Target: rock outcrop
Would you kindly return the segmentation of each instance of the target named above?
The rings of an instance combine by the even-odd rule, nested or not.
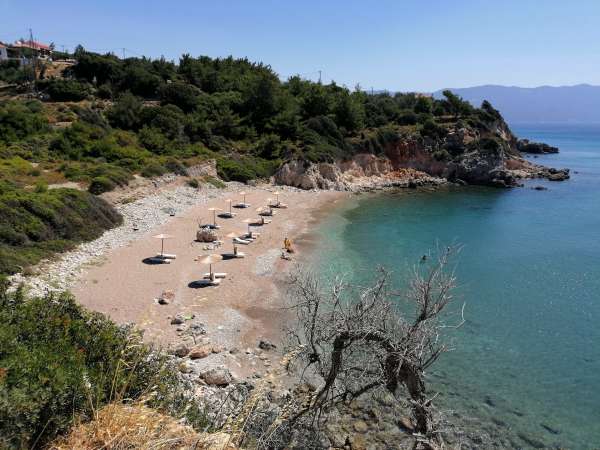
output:
[[[559,153],[559,148],[543,143],[532,142],[527,139],[521,139],[517,141],[517,147],[518,151],[522,153],[541,154],[550,154]]]
[[[349,159],[332,162],[313,163],[305,160],[292,160],[284,164],[275,175],[274,180],[277,184],[294,186],[305,189],[366,190],[392,186],[412,187],[425,184],[440,184],[445,180],[458,183],[506,187],[517,186],[520,178],[546,178],[554,181],[568,179],[569,173],[567,169],[558,170],[531,163],[521,156],[520,147],[536,153],[553,153],[559,150],[547,145],[517,139],[500,117],[482,127],[468,126],[459,122],[445,130],[443,135],[428,136],[416,131],[408,132],[399,131],[396,137],[385,144],[382,154],[376,155],[360,151],[360,144]]]

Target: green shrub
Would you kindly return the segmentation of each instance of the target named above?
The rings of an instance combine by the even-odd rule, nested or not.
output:
[[[0,448],[14,449],[40,447],[70,427],[74,421],[90,419],[94,410],[113,400],[129,399],[134,400],[145,394],[151,399],[150,406],[158,407],[176,415],[181,415],[186,407],[194,406],[183,398],[183,387],[178,380],[175,369],[164,356],[143,343],[141,337],[130,328],[117,326],[103,315],[84,311],[68,293],[44,298],[25,299],[21,291],[11,294],[6,293],[7,282],[0,282],[0,340],[2,344],[0,351]]]
[[[187,185],[191,187],[196,189],[200,187],[200,184],[198,180],[194,178],[190,178],[192,179],[187,180]]]
[[[114,190],[116,188],[116,184],[108,178],[103,176],[93,178],[88,189],[89,192],[95,195],[97,195]]]
[[[185,166],[180,162],[177,160],[173,158],[168,158],[163,166],[168,170],[166,171],[174,173],[178,175],[185,176],[187,175],[187,171]]]
[[[231,159],[219,159],[217,162],[217,171],[219,176],[226,181],[237,181],[245,183],[255,178],[256,178],[256,173],[246,166],[241,164],[241,163]]]
[[[38,82],[38,88],[46,91],[47,93],[53,101],[80,101],[85,99],[90,95],[91,91],[90,87],[87,83],[83,83],[76,80],[62,79],[53,79],[49,80],[45,80]]]
[[[105,201],[88,193],[72,189],[54,189],[43,192],[25,191],[7,183],[0,182],[0,273],[14,273],[56,252],[71,248],[78,243],[96,238],[104,231],[120,223],[123,218]]]
[[[163,166],[155,162],[152,162],[148,164],[142,169],[141,174],[143,177],[150,178],[160,176],[166,173],[167,169]]]
[[[37,193],[43,193],[47,192],[48,188],[48,184],[46,182],[42,181],[38,181],[35,185],[34,192]]]
[[[442,138],[447,134],[447,130],[443,127],[439,125],[432,120],[427,120],[423,125],[420,131],[421,135],[424,136],[436,139],[437,138]]]
[[[210,176],[206,176],[202,179],[204,179],[204,181],[219,189],[223,189],[227,186],[224,182],[217,178]]]

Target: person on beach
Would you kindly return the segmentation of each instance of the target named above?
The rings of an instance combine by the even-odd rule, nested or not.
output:
[[[294,253],[294,249],[293,249],[291,240],[287,237],[285,237],[284,242],[284,249],[289,253]]]

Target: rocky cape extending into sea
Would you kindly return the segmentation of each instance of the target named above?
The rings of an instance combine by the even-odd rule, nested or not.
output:
[[[397,132],[395,136],[383,145],[379,153],[360,148],[347,158],[328,162],[312,162],[308,160],[294,159],[283,164],[274,177],[276,183],[307,189],[328,189],[358,191],[376,189],[384,187],[414,187],[420,185],[436,185],[446,182],[503,187],[521,186],[520,180],[531,178],[543,178],[553,181],[561,181],[569,178],[569,169],[554,169],[532,163],[524,158],[523,153],[543,154],[559,152],[557,148],[544,144],[517,139],[503,120],[500,118],[485,128],[456,123],[442,136],[424,136],[414,131]]]

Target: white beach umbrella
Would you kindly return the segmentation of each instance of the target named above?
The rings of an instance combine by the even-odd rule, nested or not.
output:
[[[239,193],[243,198],[243,204],[246,204],[246,197],[247,193],[244,191],[243,191]]]
[[[222,260],[223,260],[223,256],[216,254],[213,254],[205,256],[200,260],[201,265],[202,264],[208,264],[209,266],[209,272],[211,277],[211,279],[213,274],[212,269],[212,264],[213,264]]]
[[[279,197],[280,193],[279,191],[275,191],[274,194],[276,197],[276,203],[274,204],[279,205],[280,201],[279,203]]]
[[[164,254],[164,241],[165,239],[169,239],[173,237],[172,235],[164,234],[160,234],[153,236],[153,238],[160,239],[161,239],[161,256],[165,255]]]

